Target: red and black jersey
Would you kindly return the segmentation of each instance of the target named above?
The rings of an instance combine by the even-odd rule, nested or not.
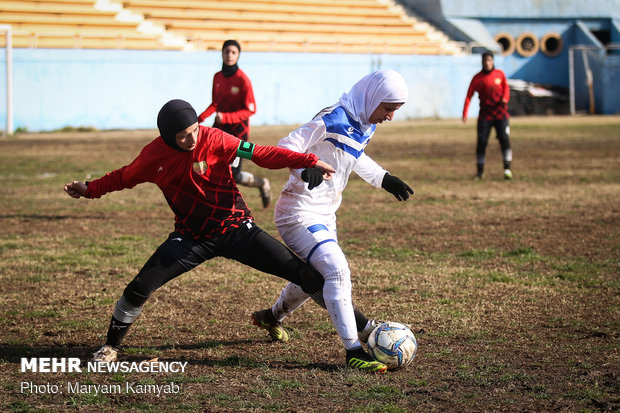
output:
[[[472,96],[474,92],[478,92],[480,104],[479,118],[487,120],[503,119],[510,118],[506,107],[510,97],[510,92],[504,72],[498,69],[494,69],[487,73],[481,71],[474,76],[470,84],[465,101],[463,112],[463,117],[466,118]],[[502,98],[506,103],[501,102]]]
[[[160,188],[175,216],[175,231],[197,238],[212,238],[222,234],[230,228],[236,228],[244,221],[251,218],[251,213],[241,195],[232,176],[230,164],[238,155],[249,158],[259,166],[272,169],[287,168],[305,168],[314,166],[319,158],[313,154],[304,154],[277,147],[256,145],[244,143],[237,138],[218,129],[200,126],[197,144],[193,151],[178,151],[166,145],[160,136],[143,148],[138,157],[131,163],[89,183],[86,198],[98,198],[109,192],[130,188],[144,182],[154,183]],[[248,151],[248,147],[254,151],[250,155],[240,155],[240,151]]]
[[[223,118],[221,123],[217,127],[245,141],[248,141],[249,131],[249,118],[256,113],[256,105],[251,82],[245,73],[239,68],[233,76],[225,77],[221,71],[214,74],[212,93],[212,103],[199,117],[199,122],[203,122],[206,118],[215,112],[221,113]]]

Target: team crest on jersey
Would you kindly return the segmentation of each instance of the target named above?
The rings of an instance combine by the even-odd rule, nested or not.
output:
[[[206,172],[208,168],[206,161],[201,161],[197,162],[194,162],[193,165],[193,169],[196,173],[200,175],[204,175]]]
[[[501,79],[499,78],[495,78],[494,82],[497,86],[498,85],[501,83]]]
[[[235,95],[239,94],[240,88],[236,86],[232,86],[231,88],[231,92],[234,96]]]

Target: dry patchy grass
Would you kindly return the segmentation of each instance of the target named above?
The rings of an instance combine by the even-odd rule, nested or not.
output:
[[[377,377],[343,369],[344,352],[325,312],[309,302],[285,322],[294,338],[288,344],[272,343],[248,321],[252,311],[272,304],[284,282],[222,258],[206,263],[155,292],[126,341],[125,360],[181,360],[190,362],[186,374],[20,374],[21,357],[86,357],[103,342],[112,307],[126,285],[172,228],[172,216],[157,188],[147,185],[108,195],[100,200],[71,200],[61,190],[69,180],[97,177],[130,161],[155,134],[154,130],[63,134],[35,134],[0,140],[0,378],[0,411],[352,411],[384,412],[419,411],[607,411],[620,409],[619,358],[620,295],[619,291],[620,117],[514,118],[512,122],[515,181],[503,181],[498,143],[492,138],[487,153],[487,178],[474,182],[474,126],[452,121],[418,121],[380,126],[367,152],[386,168],[409,183],[417,193],[403,204],[352,176],[339,216],[340,239],[353,271],[355,301],[370,316],[411,323],[421,347],[411,368]],[[179,383],[181,394],[164,395],[22,394],[20,382],[60,384],[77,380],[90,383]],[[274,235],[272,208],[262,211],[257,191],[243,191],[259,225]],[[255,127],[252,138],[258,143],[275,144],[291,127]],[[263,171],[279,189],[287,179],[285,171]]]

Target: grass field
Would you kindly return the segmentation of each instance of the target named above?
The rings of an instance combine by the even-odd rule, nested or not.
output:
[[[356,304],[369,316],[410,323],[419,343],[418,355],[409,369],[376,376],[344,369],[344,352],[326,312],[309,302],[285,322],[294,339],[288,343],[271,343],[266,334],[250,324],[250,313],[272,304],[285,282],[224,259],[210,261],[159,289],[151,298],[127,338],[123,360],[187,361],[185,374],[20,373],[22,357],[79,357],[84,361],[103,341],[113,306],[125,286],[172,229],[172,215],[157,187],[148,184],[93,200],[72,200],[61,189],[70,180],[95,178],[132,160],[156,131],[125,131],[61,134],[29,134],[0,141],[0,412],[54,411],[97,412],[291,411],[372,412],[447,411],[558,411],[585,412],[620,411],[620,117],[513,118],[514,181],[503,181],[499,144],[492,138],[487,151],[487,178],[474,182],[475,122],[419,121],[381,125],[367,151],[374,159],[415,188],[413,199],[399,203],[389,194],[352,177],[339,214],[339,235],[352,269]],[[180,390],[174,394],[60,394],[21,392],[21,382],[62,387],[76,380],[84,384],[177,384]],[[259,226],[276,235],[271,208],[262,211],[257,191],[241,188]],[[273,145],[290,127],[254,127],[253,141]],[[286,171],[263,171],[279,189],[287,179]]]

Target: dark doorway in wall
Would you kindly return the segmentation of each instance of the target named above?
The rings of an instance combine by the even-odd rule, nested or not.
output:
[[[609,44],[611,39],[611,35],[609,30],[593,30],[592,33],[603,45],[605,45]]]

